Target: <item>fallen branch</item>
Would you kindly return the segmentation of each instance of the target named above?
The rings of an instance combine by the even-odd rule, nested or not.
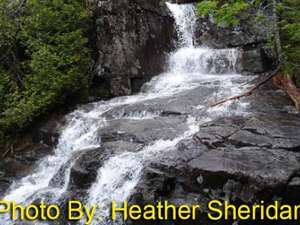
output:
[[[13,152],[13,145],[10,145],[10,147],[8,147],[7,152],[6,150],[2,156],[1,155],[1,160],[5,159],[9,153]]]
[[[230,97],[220,101],[211,105],[210,106],[210,107],[214,107],[225,103],[229,101],[235,100],[239,100],[241,98],[246,97],[252,95],[253,92],[264,84],[270,80],[279,73],[280,69],[280,67],[277,68],[277,69],[271,72],[266,73],[259,76],[264,78],[254,85],[251,87],[245,92],[239,95]]]

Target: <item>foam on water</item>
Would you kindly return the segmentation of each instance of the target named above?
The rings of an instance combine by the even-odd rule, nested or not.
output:
[[[101,139],[98,135],[98,130],[108,125],[110,121],[103,115],[108,111],[114,108],[157,98],[162,98],[174,95],[183,91],[198,87],[208,80],[211,85],[216,80],[219,91],[212,98],[217,98],[224,96],[229,96],[240,93],[243,89],[235,87],[235,80],[241,79],[241,76],[236,74],[235,69],[238,51],[234,49],[214,50],[206,48],[194,47],[193,40],[196,17],[193,4],[179,5],[166,3],[174,16],[179,36],[179,48],[169,56],[168,71],[154,78],[144,86],[143,91],[137,95],[115,98],[109,101],[101,101],[79,109],[68,115],[66,125],[62,132],[57,146],[53,154],[41,160],[33,173],[13,184],[3,199],[28,204],[38,199],[47,202],[54,202],[61,198],[66,191],[69,183],[71,168],[80,154],[88,149],[101,146]],[[198,132],[199,124],[210,120],[219,116],[231,113],[239,113],[239,111],[230,112],[231,102],[211,109],[209,118],[203,118],[200,122],[191,117],[187,120],[188,128],[185,132],[172,140],[157,140],[145,147],[140,152],[126,152],[113,156],[105,162],[103,166],[99,169],[97,179],[90,189],[87,194],[87,204],[101,204],[108,206],[112,200],[121,202],[129,197],[140,179],[145,162],[152,160],[173,149],[178,142]],[[159,115],[143,111],[124,116],[121,111],[114,119],[122,118],[140,120],[154,118]],[[103,221],[94,221],[94,224],[109,225],[108,217],[109,212],[103,209]],[[244,111],[245,104],[240,104],[237,110]],[[5,218],[5,225],[14,224]],[[199,110],[204,106],[198,106]]]
[[[89,197],[87,202],[89,206],[101,204],[102,208],[97,213],[102,216],[100,221],[95,221],[91,224],[106,225],[111,224],[109,207],[112,201],[116,201],[118,203],[125,201],[129,197],[139,180],[143,167],[148,160],[154,160],[167,152],[172,150],[177,143],[195,133],[199,130],[199,127],[193,118],[188,118],[189,129],[184,134],[172,140],[158,140],[147,146],[142,150],[136,153],[128,152],[118,155],[109,159],[102,168],[100,168],[98,173],[97,182],[93,185],[89,191]],[[122,221],[116,221],[112,224],[122,224]]]

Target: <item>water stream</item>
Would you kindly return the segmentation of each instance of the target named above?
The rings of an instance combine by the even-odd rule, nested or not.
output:
[[[236,85],[246,82],[250,79],[235,73],[238,52],[234,49],[217,50],[193,46],[193,39],[196,17],[193,4],[179,5],[167,3],[170,10],[173,14],[175,19],[179,36],[179,41],[177,50],[170,54],[168,68],[165,72],[154,78],[142,88],[141,93],[131,96],[120,97],[107,101],[96,102],[86,107],[80,108],[67,116],[67,123],[61,134],[58,144],[53,154],[41,160],[33,173],[14,183],[9,189],[4,199],[26,204],[36,201],[41,201],[57,203],[68,189],[72,167],[80,155],[87,150],[101,146],[102,141],[98,131],[111,125],[111,119],[105,115],[114,110],[120,112],[122,108],[134,105],[148,105],[152,103],[156,108],[156,101],[162,102],[179,99],[182,94],[208,85],[217,90],[210,95],[208,101],[213,101],[220,98],[237,94],[242,91],[241,85]],[[100,204],[105,205],[101,212],[103,221],[96,221],[92,224],[110,225],[108,207],[113,199],[118,202],[126,200],[131,195],[139,180],[146,162],[152,160],[173,149],[176,144],[182,140],[191,136],[198,131],[200,124],[228,114],[246,113],[247,103],[228,103],[214,108],[206,109],[204,103],[199,101],[197,105],[191,106],[198,110],[207,110],[204,118],[195,118],[192,112],[186,119],[186,128],[173,139],[158,139],[150,142],[138,152],[130,152],[126,151],[112,156],[99,168],[96,181],[89,189],[86,194],[86,201],[87,205]],[[129,114],[115,113],[114,118],[125,122],[132,120],[138,121],[153,120],[159,116],[160,110],[158,106],[156,113],[146,109]],[[5,224],[15,224],[6,220]]]

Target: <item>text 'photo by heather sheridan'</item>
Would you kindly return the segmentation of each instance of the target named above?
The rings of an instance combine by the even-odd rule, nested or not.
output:
[[[50,205],[46,205],[42,203],[38,206],[33,204],[25,206],[19,205],[14,202],[0,202],[3,206],[0,212],[7,215],[12,221],[36,221],[53,222],[63,219],[68,221],[79,222],[86,225],[92,224],[94,220],[97,220],[100,224],[104,219],[101,214],[101,210],[103,210],[103,205],[93,205],[89,208],[78,201],[69,201],[65,210],[54,204]],[[238,219],[242,221],[245,220],[259,221],[268,220],[294,220],[298,220],[298,214],[300,210],[300,205],[293,207],[289,205],[282,205],[277,201],[267,206],[261,204],[265,202],[251,206],[245,205],[236,206],[226,201],[223,203],[217,200],[213,200],[208,204],[208,208],[211,212],[207,214],[208,218],[212,221],[233,221]],[[178,220],[185,221],[195,221],[201,218],[197,214],[202,206],[198,205],[182,205],[178,206],[170,204],[166,201],[157,203],[157,205],[145,205],[142,207],[138,205],[131,205],[130,207],[126,201],[119,206],[113,200],[111,208],[111,221],[119,221],[121,220],[125,222],[128,220],[136,221],[140,220],[149,221],[166,221],[170,220],[174,221]]]
[[[299,225],[300,213],[300,0],[294,0],[89,0],[0,0],[0,225],[258,225]]]

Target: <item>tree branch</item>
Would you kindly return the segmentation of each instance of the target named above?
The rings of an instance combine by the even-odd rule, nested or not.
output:
[[[279,73],[281,68],[279,66],[277,69],[271,72],[266,73],[261,75],[263,78],[263,79],[251,87],[245,92],[239,95],[230,97],[222,100],[211,105],[210,106],[210,107],[214,107],[227,102],[230,101],[234,100],[238,100],[243,97],[246,97],[252,95],[253,92],[264,84],[270,80]]]

